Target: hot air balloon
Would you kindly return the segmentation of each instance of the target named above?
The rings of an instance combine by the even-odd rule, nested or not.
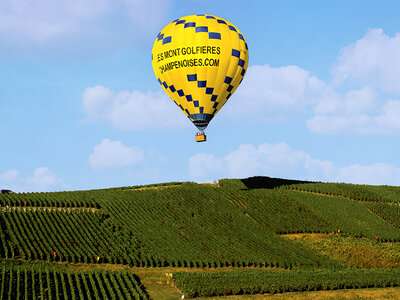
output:
[[[205,141],[207,136],[203,133],[209,123],[231,96],[242,81],[248,66],[248,48],[244,36],[233,24],[224,19],[212,15],[201,14],[182,17],[168,24],[158,35],[155,40],[152,51],[152,65],[158,81],[164,90],[182,111],[200,131],[196,136],[196,141]]]

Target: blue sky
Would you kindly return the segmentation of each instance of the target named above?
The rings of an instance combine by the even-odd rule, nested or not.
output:
[[[337,182],[400,185],[400,117],[400,22],[397,15],[400,8],[399,1],[229,1],[96,0],[52,1],[48,0],[3,0],[0,7],[0,187],[21,191],[47,191],[89,189],[173,181],[211,182],[220,178],[234,178],[261,175],[276,177]],[[153,42],[159,31],[171,21],[184,15],[207,13],[227,19],[238,27],[245,37],[249,47],[249,67],[243,82],[207,128],[208,142],[194,143],[195,127],[166,95],[157,82],[152,69],[150,56]],[[165,113],[159,118],[153,117],[156,108]]]

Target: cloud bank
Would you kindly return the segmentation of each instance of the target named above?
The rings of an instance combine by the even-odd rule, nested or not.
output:
[[[326,83],[307,71],[297,66],[289,66],[274,68],[268,65],[258,65],[250,66],[243,82],[224,110],[224,121],[249,122],[263,122],[286,121],[291,119],[307,117],[306,125],[312,132],[322,134],[400,134],[400,121],[398,117],[400,110],[400,34],[390,37],[384,34],[381,29],[370,29],[364,37],[354,43],[343,48],[333,67],[332,72],[334,79],[332,83]]]
[[[56,174],[46,167],[39,167],[34,170],[32,174],[25,176],[21,176],[18,170],[14,169],[10,170],[7,170],[0,174],[0,186],[6,189],[10,189],[16,192],[40,192],[57,191],[69,189],[69,186],[59,177]]]
[[[82,108],[87,114],[87,121],[105,121],[111,123],[112,126],[118,129],[125,130],[164,129],[162,128],[183,128],[188,127],[188,123],[184,114],[179,110],[171,99],[166,95],[164,91],[154,92],[127,91],[114,92],[107,88],[102,86],[88,87],[83,94],[83,101]]]
[[[349,133],[356,134],[400,134],[400,121],[398,117],[400,112],[400,62],[400,34],[390,37],[383,33],[382,29],[370,29],[364,37],[343,48],[340,55],[333,67],[334,85],[339,88],[350,84],[352,86],[359,85],[359,89],[350,90],[327,101],[320,101],[313,109],[315,115],[307,121],[308,128],[313,132],[325,134]]]
[[[379,163],[368,165],[353,165],[345,167],[338,167],[329,161],[317,159],[300,150],[295,150],[285,143],[270,144],[266,143],[256,146],[248,144],[244,145],[239,145],[238,148],[225,155],[220,157],[216,157],[212,154],[201,153],[193,156],[189,159],[189,176],[192,180],[201,181],[212,181],[218,178],[241,178],[258,175],[263,175],[282,178],[318,181],[340,182],[381,185],[379,184],[394,185],[400,185],[400,168],[385,164]]]
[[[326,83],[305,69],[292,65],[275,68],[267,64],[249,66],[243,82],[219,116],[226,124],[231,123],[247,124],[273,122],[284,122],[295,119],[305,119],[305,124],[311,132],[321,134],[400,134],[400,94],[400,33],[391,38],[380,29],[371,29],[361,39],[343,48],[332,68],[333,82]],[[104,86],[94,86],[86,89],[83,94],[83,109],[87,114],[87,120],[110,122],[114,128],[125,130],[138,130],[188,127],[189,123],[184,116],[163,91],[156,92],[124,91],[115,92]]]

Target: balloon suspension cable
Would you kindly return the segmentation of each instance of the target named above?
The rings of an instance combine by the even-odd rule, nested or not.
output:
[[[206,136],[204,132],[205,131],[200,130],[202,131],[196,133],[195,138],[196,142],[205,142],[206,140]]]

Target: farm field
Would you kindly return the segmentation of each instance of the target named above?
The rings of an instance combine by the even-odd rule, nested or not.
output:
[[[342,293],[378,293],[380,297],[397,295],[400,282],[400,187],[395,187],[305,182],[264,177],[254,177],[245,179],[225,179],[216,184],[201,184],[182,182],[82,191],[43,193],[21,193],[0,195],[0,299],[65,299],[71,296],[78,299],[177,299],[182,295],[193,297],[248,297],[292,296],[296,297]]]

